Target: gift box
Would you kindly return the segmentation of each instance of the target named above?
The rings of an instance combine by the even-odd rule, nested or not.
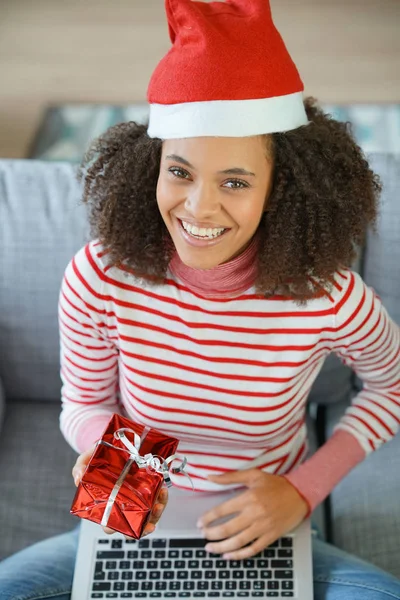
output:
[[[75,515],[95,522],[120,532],[132,538],[139,539],[150,517],[153,506],[164,482],[170,483],[168,468],[173,462],[179,440],[167,436],[156,430],[145,427],[114,413],[102,436],[97,444],[76,492],[70,512]],[[173,469],[175,473],[181,469]]]

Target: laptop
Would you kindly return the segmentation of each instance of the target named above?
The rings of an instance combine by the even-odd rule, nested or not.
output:
[[[313,600],[312,582],[311,526],[309,518],[292,532],[277,541],[254,557],[242,561],[225,560],[219,555],[206,552],[204,547],[208,541],[200,536],[196,524],[198,518],[213,507],[231,498],[235,490],[220,493],[192,492],[173,487],[169,491],[168,504],[154,532],[140,540],[126,540],[122,534],[106,535],[100,526],[87,520],[82,521],[72,591],[71,600],[120,599],[170,599],[201,599],[288,598],[299,600]]]

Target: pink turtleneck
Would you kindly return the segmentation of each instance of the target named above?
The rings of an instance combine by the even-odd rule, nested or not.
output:
[[[344,430],[337,430],[330,439],[299,467],[284,476],[297,490],[309,506],[309,513],[325,499],[342,479],[359,463],[366,457],[365,452],[355,437]],[[257,275],[257,239],[256,236],[242,254],[228,262],[208,270],[187,267],[180,259],[176,252],[170,262],[170,269],[174,276],[194,292],[206,298],[220,298],[237,296],[253,286]]]

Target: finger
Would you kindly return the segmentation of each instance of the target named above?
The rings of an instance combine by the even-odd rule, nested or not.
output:
[[[216,475],[217,474],[208,475],[207,479],[214,482],[222,485],[238,483],[242,483],[246,485],[252,484],[254,480],[258,478],[259,474],[259,470],[254,468],[250,469],[246,469],[238,471],[232,471]]]
[[[72,475],[74,479],[75,485],[78,485],[81,479],[89,461],[93,453],[94,446],[88,450],[80,455],[78,457],[74,466],[72,470]]]
[[[253,525],[231,537],[227,539],[216,542],[209,543],[205,546],[205,550],[212,553],[223,554],[225,558],[228,553],[230,557],[235,552],[252,543],[258,539],[257,531]]]
[[[168,488],[165,486],[163,486],[160,490],[159,494],[157,498],[157,503],[162,503],[160,504],[166,505],[168,501]]]
[[[103,531],[107,534],[112,535],[112,534],[116,533],[116,531],[112,529],[107,527],[103,527]]]
[[[149,519],[149,523],[156,524],[159,520],[164,510],[166,505],[162,504],[156,504],[153,508]]]
[[[202,531],[203,534],[206,539],[211,541],[216,540],[224,540],[233,536],[246,529],[253,524],[253,520],[248,520],[242,512],[238,516],[231,519],[225,523],[211,527],[203,528]]]
[[[211,509],[198,519],[197,524],[198,527],[205,528],[209,526],[212,522],[218,519],[241,512],[246,505],[246,493],[242,493],[242,494],[235,496],[223,503],[216,506]]]
[[[141,537],[143,537],[152,533],[155,531],[155,525],[149,522],[146,525]]]
[[[256,540],[252,543],[238,550],[223,555],[225,559],[234,560],[241,560],[255,556],[275,541],[275,538],[268,535],[264,535]]]

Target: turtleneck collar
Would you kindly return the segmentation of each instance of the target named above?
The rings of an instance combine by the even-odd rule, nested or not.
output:
[[[258,247],[258,240],[256,234],[247,248],[238,256],[226,263],[222,264],[210,269],[201,269],[189,267],[182,262],[176,250],[170,262],[169,266],[171,273],[192,291],[204,297],[224,298],[238,296],[252,286],[255,282],[258,271],[257,253]]]

